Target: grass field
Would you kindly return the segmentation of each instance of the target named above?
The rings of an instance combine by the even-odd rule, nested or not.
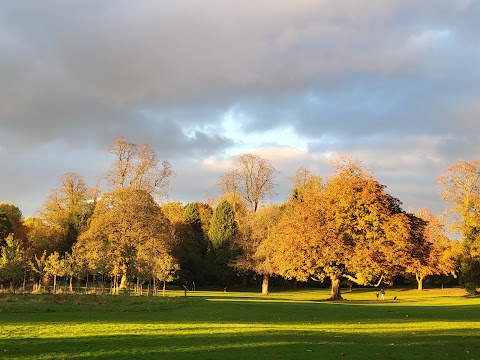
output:
[[[428,290],[421,292],[415,290],[387,289],[386,301],[375,301],[375,290],[355,289],[344,294],[347,301],[333,302],[318,301],[328,297],[327,290],[306,290],[272,293],[268,298],[252,292],[190,292],[185,299],[183,292],[169,291],[166,297],[137,297],[81,295],[0,295],[0,359],[277,359],[480,359],[480,297],[468,297],[461,289]]]

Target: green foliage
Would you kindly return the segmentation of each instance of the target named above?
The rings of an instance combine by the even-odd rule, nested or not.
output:
[[[460,281],[467,291],[472,294],[476,294],[477,290],[480,286],[480,259],[464,255],[462,258],[460,272]]]
[[[20,241],[25,248],[27,245],[27,237],[26,230],[24,225],[23,216],[21,210],[15,205],[4,202],[0,203],[0,246],[2,245],[2,241],[11,233],[13,233],[16,239]]]
[[[0,246],[2,246],[5,244],[5,240],[9,234],[13,233],[13,227],[11,222],[7,216],[4,212],[0,212]]]
[[[208,235],[212,246],[209,256],[210,268],[210,272],[215,279],[223,285],[231,283],[235,275],[231,266],[237,254],[236,245],[236,241],[239,235],[238,228],[235,217],[235,213],[230,205],[227,201],[223,200],[217,206],[213,214]]]
[[[27,265],[27,260],[25,252],[20,241],[14,238],[13,234],[10,234],[5,240],[5,246],[3,246],[1,250],[0,269],[0,279],[4,285],[8,285],[14,293],[16,289],[23,280]]]
[[[219,203],[215,209],[211,222],[210,229],[208,235],[214,249],[218,250],[222,248],[227,248],[234,242],[236,237],[238,234],[238,230],[235,218],[235,214],[232,208],[228,202],[224,200]]]

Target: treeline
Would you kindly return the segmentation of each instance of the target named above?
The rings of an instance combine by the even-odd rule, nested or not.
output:
[[[150,145],[137,145],[121,137],[106,151],[114,158],[109,171],[103,178],[107,180],[107,192],[102,192],[99,185],[88,187],[80,174],[68,173],[61,177],[59,188],[53,189],[35,218],[23,219],[21,211],[13,204],[0,203],[0,281],[5,290],[61,291],[74,292],[76,284],[95,287],[114,294],[133,287],[155,293],[169,282],[175,281],[198,285],[228,286],[242,282],[247,286],[251,278],[262,278],[262,293],[268,294],[269,280],[273,275],[291,281],[331,281],[331,299],[341,299],[340,286],[344,281],[361,285],[389,285],[398,276],[416,279],[420,290],[426,277],[434,274],[456,277],[460,273],[462,282],[469,291],[475,292],[480,278],[479,230],[480,226],[480,162],[460,162],[448,169],[439,179],[444,186],[443,198],[452,203],[453,225],[463,237],[461,242],[448,239],[443,223],[426,208],[412,214],[401,209],[401,202],[388,194],[385,187],[357,161],[341,156],[332,163],[333,175],[326,178],[313,174],[304,166],[292,177],[291,197],[281,205],[268,204],[268,200],[274,195],[276,170],[268,160],[252,154],[240,155],[233,168],[225,173],[219,180],[223,195],[213,203],[196,202],[187,204],[164,201],[174,172],[167,161],[159,162]]]

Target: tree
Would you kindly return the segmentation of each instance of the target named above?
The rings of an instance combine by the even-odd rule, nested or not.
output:
[[[169,185],[169,178],[175,175],[168,161],[163,161],[160,166],[157,160],[155,152],[148,144],[138,145],[130,141],[123,137],[120,137],[115,140],[113,145],[107,149],[107,153],[112,155],[116,158],[109,170],[107,177],[113,188],[119,190],[128,188],[145,191],[147,193],[161,198],[165,196]]]
[[[166,283],[174,280],[177,278],[177,274],[180,269],[180,267],[178,263],[174,257],[168,254],[164,254],[164,256],[159,256],[154,259],[152,270],[152,275],[154,279],[157,279],[163,283],[162,290],[162,295],[165,296]]]
[[[417,212],[415,216],[422,223],[417,227],[419,228],[420,244],[416,248],[417,251],[413,254],[411,262],[407,268],[407,272],[415,275],[418,285],[418,290],[423,290],[423,280],[430,275],[447,275],[457,276],[457,264],[460,253],[459,244],[455,241],[448,239],[444,231],[443,226],[439,219],[432,214],[428,209],[424,208]]]
[[[235,168],[229,171],[221,177],[220,184],[224,193],[240,193],[252,211],[256,211],[260,203],[266,198],[274,194],[275,184],[273,178],[276,171],[272,164],[267,160],[255,154],[243,154],[238,157],[235,163]]]
[[[294,176],[288,179],[292,182],[293,188],[291,196],[291,200],[303,201],[303,192],[306,187],[317,187],[319,190],[323,185],[322,178],[319,176],[313,174],[306,166],[301,166],[296,172]]]
[[[64,274],[69,280],[69,292],[73,294],[73,278],[78,275],[80,269],[79,267],[79,263],[77,259],[74,254],[66,253],[65,254],[64,261],[65,271],[64,269]]]
[[[65,248],[65,231],[60,226],[47,223],[38,218],[34,218],[30,217],[25,220],[25,226],[29,244],[29,249],[32,257],[35,255],[41,256],[44,251],[48,255],[56,251],[58,252]]]
[[[45,271],[46,275],[50,275],[53,276],[53,293],[57,293],[57,277],[65,276],[65,262],[63,258],[61,258],[58,252],[51,253],[46,259],[45,266]]]
[[[11,290],[15,293],[16,288],[18,287],[24,278],[24,274],[27,266],[27,260],[26,255],[20,240],[14,238],[13,234],[11,234],[6,237],[5,241],[6,245],[1,248],[0,269],[0,278],[4,284],[8,284]]]
[[[414,245],[411,240],[408,218],[404,213],[398,211],[399,207],[397,201],[385,193],[384,187],[357,163],[350,161],[335,164],[335,175],[329,179],[321,189],[316,186],[307,187],[303,190],[302,201],[294,200],[286,209],[285,213],[274,230],[273,235],[277,243],[275,259],[280,274],[288,279],[296,279],[303,281],[310,279],[322,280],[329,277],[331,283],[331,300],[341,300],[340,283],[343,278],[363,285],[379,283],[388,280],[405,266]]]
[[[89,228],[80,236],[78,246],[87,249],[93,244],[102,244],[102,251],[106,251],[112,274],[121,278],[120,289],[125,288],[135,272],[136,268],[137,253],[141,245],[153,241],[159,246],[163,246],[170,251],[170,225],[168,220],[163,214],[160,208],[151,195],[145,191],[128,188],[107,193],[99,200],[92,216]]]
[[[235,213],[228,202],[224,200],[218,204],[214,211],[209,230],[208,235],[211,245],[210,253],[213,257],[215,262],[214,274],[218,276],[220,281],[227,283],[232,276],[230,265],[236,256],[236,241],[238,237],[238,228],[235,217]]]
[[[98,193],[93,189],[88,188],[82,176],[75,173],[71,172],[65,174],[60,177],[60,187],[51,191],[46,201],[38,212],[39,218],[45,227],[49,227],[56,230],[47,232],[48,235],[56,235],[52,240],[59,240],[56,236],[60,235],[62,239],[53,250],[62,253],[70,251],[73,245],[77,240],[78,236],[84,229],[88,220],[90,217],[97,199]],[[95,196],[93,199],[89,196]]]
[[[234,262],[235,268],[242,273],[247,273],[251,272],[263,276],[262,287],[262,295],[269,295],[269,277],[275,273],[275,265],[272,258],[272,252],[275,247],[275,242],[270,239],[272,230],[278,222],[282,214],[282,207],[275,205],[261,207],[255,212],[248,213],[239,238],[240,254]]]
[[[179,236],[177,244],[176,253],[184,276],[184,280],[189,281],[195,281],[199,283],[204,282],[206,276],[205,272],[206,260],[208,249],[208,237],[207,233],[209,226],[209,221],[212,215],[212,210],[208,205],[196,202],[187,204],[184,209],[182,216],[183,220],[181,225],[177,223],[177,235]],[[202,210],[203,220],[200,210]]]
[[[0,203],[0,240],[4,239],[9,233],[13,233],[16,239],[21,241],[22,245],[25,247],[27,246],[28,242],[23,216],[21,210],[15,205],[4,202]]]
[[[46,276],[46,270],[47,262],[46,264],[47,255],[45,249],[40,257],[38,257],[35,253],[34,258],[30,263],[30,266],[33,271],[38,274],[39,278],[38,283],[38,291],[41,291],[41,286],[42,282]],[[35,291],[35,286],[34,289]]]
[[[473,160],[472,162],[461,161],[445,170],[444,174],[439,177],[439,181],[444,187],[442,195],[442,199],[452,204],[451,213],[454,218],[454,225],[456,229],[461,236],[463,248],[463,253],[461,259],[461,279],[467,289],[472,292],[476,292],[476,288],[480,286],[480,277],[478,276],[480,267],[480,161]]]
[[[7,215],[1,211],[0,216],[0,246],[1,246],[5,245],[5,240],[12,232],[13,234],[13,226]]]

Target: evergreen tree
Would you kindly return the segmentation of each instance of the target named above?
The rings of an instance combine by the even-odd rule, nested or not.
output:
[[[236,242],[238,235],[238,228],[235,217],[235,213],[230,205],[227,201],[221,201],[217,206],[214,211],[210,226],[209,233],[208,233],[211,246],[210,253],[210,260],[213,261],[213,276],[217,276],[215,280],[222,282],[225,285],[233,280],[234,272],[230,266],[236,255]]]

